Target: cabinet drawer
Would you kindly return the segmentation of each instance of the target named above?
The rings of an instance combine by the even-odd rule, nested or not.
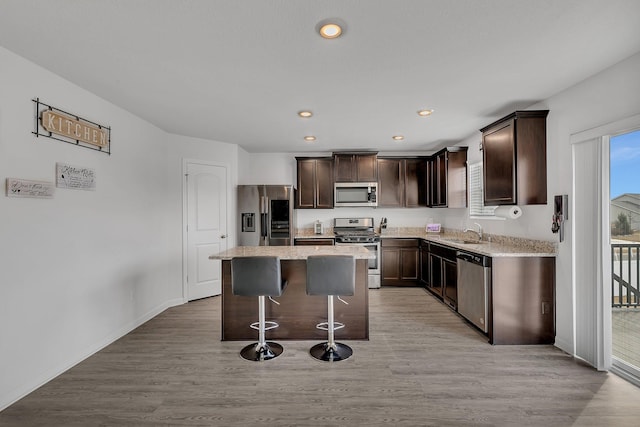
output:
[[[334,245],[334,239],[330,238],[304,238],[300,239],[295,239],[294,244],[297,246],[309,246]]]
[[[456,249],[451,248],[438,245],[439,244],[430,243],[430,253],[437,255],[443,258],[448,259],[455,262],[456,260]]]
[[[381,239],[381,246],[384,247],[419,247],[419,239],[412,239],[392,238],[390,239]],[[454,254],[455,257],[455,251]]]

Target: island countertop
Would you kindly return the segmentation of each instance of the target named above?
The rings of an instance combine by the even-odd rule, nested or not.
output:
[[[235,257],[256,256],[276,256],[283,260],[305,260],[308,256],[317,255],[352,255],[357,259],[372,259],[376,256],[362,246],[353,245],[345,246],[320,246],[238,246],[216,254],[209,256],[209,259],[216,260],[229,260]]]

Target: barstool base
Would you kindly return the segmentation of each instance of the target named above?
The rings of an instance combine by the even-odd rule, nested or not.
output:
[[[262,346],[261,348],[257,349],[258,343],[255,343],[248,345],[242,349],[240,353],[241,357],[247,360],[252,361],[263,361],[272,359],[278,356],[283,353],[283,348],[280,344],[273,342],[266,342],[266,345]]]
[[[328,342],[325,342],[314,345],[309,351],[312,357],[319,360],[328,362],[339,361],[344,360],[350,357],[353,353],[352,348],[344,344],[340,343],[335,343],[335,348],[331,348]]]

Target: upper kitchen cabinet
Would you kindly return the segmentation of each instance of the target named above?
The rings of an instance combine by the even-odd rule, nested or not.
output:
[[[335,182],[378,182],[377,153],[334,153],[334,164]]]
[[[429,192],[430,206],[435,207],[462,208],[467,207],[467,153],[468,147],[456,147],[448,147],[438,152],[431,157],[428,164],[428,172],[430,179]]]
[[[546,151],[546,118],[549,110],[536,110],[534,111],[517,111],[481,129],[482,135],[483,160],[484,200],[484,205],[516,205],[547,204]]]
[[[329,157],[323,158],[314,158],[296,157],[297,163],[297,181],[296,208],[307,209],[333,209],[334,205],[333,196],[334,185],[333,187],[333,158]]]
[[[379,185],[378,198],[378,207],[427,207],[427,160],[424,158],[378,158],[378,181]]]

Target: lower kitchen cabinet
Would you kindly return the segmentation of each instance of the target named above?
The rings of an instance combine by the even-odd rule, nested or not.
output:
[[[439,297],[450,306],[455,309],[457,308],[457,270],[456,251],[455,249],[431,243],[428,256],[428,266],[430,278],[427,289]]]
[[[492,344],[511,344],[515,345],[530,344],[553,344],[555,340],[555,257],[493,257],[492,262],[492,277],[490,307],[489,340]]]
[[[486,288],[488,301],[487,310],[482,317],[486,319],[488,327],[487,335],[490,343],[496,345],[554,344],[555,340],[555,258],[530,256],[518,257],[491,257],[491,265],[490,279]],[[419,247],[419,283],[457,312],[458,300],[467,296],[458,295],[458,266],[455,248],[421,240]],[[461,286],[460,293],[469,288]]]
[[[420,243],[419,262],[420,260],[419,283],[420,285],[426,288],[429,286],[430,282],[429,254],[429,242],[425,240],[421,240]]]
[[[457,263],[455,259],[442,258],[442,264],[441,264],[443,280],[443,298],[446,303],[455,309],[457,309]]]
[[[381,243],[381,250],[382,268],[381,270],[382,280],[381,284],[385,286],[389,285],[394,286],[416,286],[418,281],[419,261],[419,239],[406,239],[384,238]]]

